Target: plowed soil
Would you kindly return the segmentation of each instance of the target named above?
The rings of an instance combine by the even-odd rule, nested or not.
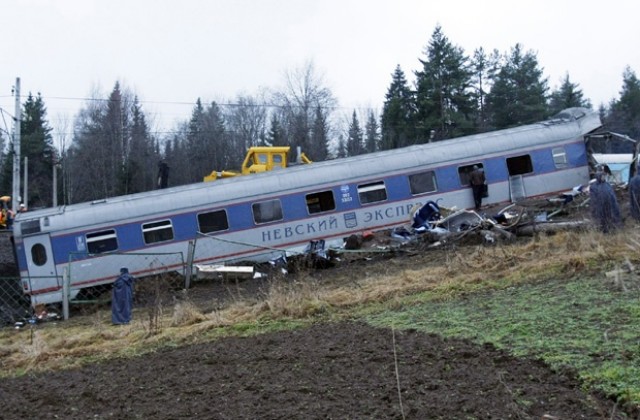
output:
[[[598,419],[623,418],[612,401],[582,392],[579,383],[570,372],[554,372],[542,362],[528,359],[517,359],[489,345],[481,346],[458,340],[444,340],[440,337],[416,332],[374,328],[364,323],[319,324],[307,329],[266,334],[249,338],[227,338],[216,342],[160,351],[143,357],[93,365],[72,370],[44,373],[2,380],[0,384],[1,418],[6,419],[246,419]]]

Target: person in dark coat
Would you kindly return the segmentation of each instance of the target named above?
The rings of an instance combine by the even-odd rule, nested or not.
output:
[[[158,164],[158,180],[157,184],[158,188],[162,189],[167,188],[168,184],[169,172],[169,167],[165,160],[163,158]]]
[[[478,166],[479,165],[474,165],[472,171],[470,175],[470,182],[472,189],[475,207],[475,210],[480,210],[486,181],[485,175],[483,169]]]
[[[640,173],[631,178],[629,182],[629,188],[630,212],[633,219],[640,222]]]
[[[622,226],[622,220],[616,196],[611,186],[606,180],[606,174],[602,171],[597,171],[595,177],[595,181],[590,187],[590,203],[591,215],[600,230],[604,233],[609,233],[614,231]]]
[[[113,284],[112,297],[112,324],[117,325],[128,324],[132,318],[133,294],[133,288],[134,278],[128,273],[128,268],[124,267],[120,269],[120,275]]]

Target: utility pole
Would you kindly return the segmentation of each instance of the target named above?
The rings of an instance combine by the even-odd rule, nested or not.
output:
[[[29,205],[27,197],[28,197],[28,166],[28,158],[26,155],[24,158],[24,167],[23,165],[24,171],[23,193],[21,202],[28,208]]]
[[[20,146],[21,114],[20,91],[20,77],[16,78],[15,92],[15,116],[14,135],[13,144],[14,148],[13,171],[13,181],[12,204],[12,210],[15,215],[18,209],[18,203],[20,195],[20,169],[21,165]]]

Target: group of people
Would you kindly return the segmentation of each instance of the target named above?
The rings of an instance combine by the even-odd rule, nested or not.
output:
[[[623,221],[615,192],[609,182],[613,179],[611,172],[605,164],[598,167],[593,180],[591,181],[589,190],[591,215],[599,230],[605,233],[613,232],[622,227]],[[481,209],[482,202],[482,198],[486,196],[487,190],[486,178],[482,167],[478,165],[474,165],[472,170],[469,174],[469,182],[472,189],[475,208],[476,211]],[[632,218],[640,223],[640,173],[632,177],[629,184],[630,213]]]
[[[606,165],[597,168],[597,170],[589,188],[590,199],[589,204],[591,216],[599,230],[604,233],[612,233],[622,228],[623,224],[623,220],[619,204],[614,190],[609,182],[612,178],[611,172]],[[630,209],[630,215],[635,221],[640,222],[640,174],[636,173],[629,181],[628,185],[628,189]]]
[[[9,206],[11,200],[11,196],[2,196],[0,199],[0,228],[5,229],[11,229],[12,227],[13,219],[15,218],[15,214],[13,210]],[[17,212],[21,213],[28,211],[24,203],[20,203]]]

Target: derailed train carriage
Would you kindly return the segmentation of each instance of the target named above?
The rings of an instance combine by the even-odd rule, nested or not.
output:
[[[586,136],[601,127],[598,113],[582,108],[570,108],[549,121],[503,130],[290,168],[284,170],[201,183],[22,213],[14,221],[14,245],[23,289],[33,304],[62,302],[63,274],[66,267],[70,280],[70,295],[72,299],[83,289],[112,283],[122,254],[154,255],[156,263],[151,265],[144,257],[128,259],[128,270],[136,277],[157,274],[158,270],[185,272],[184,260],[175,260],[175,254],[187,255],[192,242],[204,234],[215,246],[195,246],[192,262],[202,264],[241,261],[267,261],[288,252],[302,251],[311,241],[323,239],[327,245],[342,244],[343,238],[355,233],[393,228],[407,223],[412,207],[433,200],[447,207],[470,208],[474,205],[468,181],[471,168],[476,164],[485,170],[489,193],[482,203],[491,204],[565,191],[590,180]]]

